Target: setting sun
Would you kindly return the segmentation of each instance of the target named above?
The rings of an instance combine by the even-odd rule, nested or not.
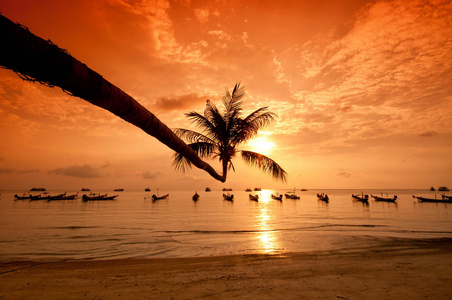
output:
[[[274,142],[269,141],[266,136],[262,136],[264,137],[258,137],[248,142],[249,150],[252,151],[257,152],[261,154],[267,155],[271,153],[275,146]]]

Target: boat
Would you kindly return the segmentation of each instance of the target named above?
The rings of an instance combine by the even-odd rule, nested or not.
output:
[[[46,191],[46,189],[44,188],[34,188],[30,189],[30,191]]]
[[[432,186],[430,189],[430,191],[435,191],[435,188]]]
[[[206,187],[205,191],[208,192],[212,191],[211,190],[211,188],[207,187]]]
[[[81,191],[92,191],[88,188],[82,188]]]
[[[440,199],[434,198],[436,199],[431,198],[427,198],[419,196],[412,195],[412,197],[418,199],[419,202],[423,202],[440,203],[452,203],[452,199],[446,197],[446,199],[443,198],[443,197]]]
[[[360,195],[362,196],[352,194],[352,198],[355,200],[362,202],[366,202],[367,204],[369,197],[368,195]]]
[[[254,187],[254,191],[261,191],[261,188],[260,187],[256,187],[255,189]]]
[[[281,194],[282,195],[277,195],[271,194],[271,198],[274,200],[282,201],[282,199],[283,195]]]
[[[302,191],[308,191],[308,190],[304,188],[302,189],[300,190]]]
[[[161,196],[156,196],[154,193],[152,196],[153,201],[159,200],[166,199],[169,197],[169,194],[168,194]]]
[[[38,195],[34,195],[30,197],[30,201],[45,200],[47,200],[51,197],[48,195],[43,196],[40,194]]]
[[[223,196],[224,200],[231,201],[233,201],[234,195],[229,193],[225,194],[223,192]]]
[[[24,192],[23,196],[18,196],[16,193],[14,196],[16,201],[17,200],[30,200],[31,196],[32,195],[26,194]]]
[[[232,189],[230,188],[223,188],[222,191],[232,191]]]
[[[440,188],[439,186],[437,190],[440,191],[449,191],[449,188],[445,186],[441,186]]]
[[[196,191],[195,193],[192,197],[192,200],[196,202],[199,198],[200,196]]]
[[[82,201],[86,202],[87,201],[94,201],[111,200],[115,200],[115,198],[119,195],[108,196],[108,194],[99,194],[91,193],[90,196],[89,196],[85,194],[82,197]]]
[[[323,193],[322,194],[318,194],[317,192],[317,195],[318,199],[323,201],[328,202],[329,200],[329,199],[328,195]]]
[[[246,188],[245,191],[248,192],[252,192],[252,189],[248,188]]]
[[[149,188],[145,188],[146,193],[147,192],[151,191],[151,189]]]
[[[371,195],[375,200],[376,201],[394,202],[397,200],[397,195],[394,195],[392,198],[388,197],[383,197],[372,195]]]
[[[443,200],[452,200],[452,196],[448,196],[448,195],[443,194],[441,195]]]
[[[259,198],[259,195],[255,195],[249,194],[249,200],[256,201],[257,202]]]
[[[295,191],[297,190],[294,188],[293,192],[288,192],[284,194],[285,198],[287,199],[291,199],[296,200],[300,199],[300,196],[296,195]]]
[[[53,196],[49,196],[48,201],[59,200],[76,200],[78,196],[78,192],[75,194],[70,195],[66,195],[66,191],[65,193],[59,195]]]
[[[113,190],[119,192],[120,191],[124,191],[124,189],[122,188],[117,188]]]

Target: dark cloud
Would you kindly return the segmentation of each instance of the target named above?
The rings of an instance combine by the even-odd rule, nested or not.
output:
[[[0,174],[10,174],[15,172],[13,169],[9,168],[0,168]]]
[[[81,178],[96,178],[103,177],[103,176],[99,170],[101,168],[95,168],[89,165],[85,164],[86,165],[80,166],[76,165],[62,168],[59,168],[49,171],[50,174],[67,176]]]
[[[352,174],[346,171],[341,171],[337,173],[337,176],[347,178],[349,178],[351,175]]]
[[[425,137],[430,137],[438,135],[438,132],[434,131],[427,131],[422,133],[418,136]]]
[[[183,110],[192,107],[196,106],[196,105],[204,102],[210,97],[204,96],[200,96],[195,93],[184,95],[172,97],[162,97],[158,99],[155,104],[157,107],[165,111],[179,110]]]
[[[142,177],[144,179],[155,179],[162,173],[158,172],[154,172],[148,171],[144,173],[143,172]]]
[[[26,169],[24,170],[19,170],[18,173],[20,174],[24,174],[37,173],[40,171],[36,169]]]

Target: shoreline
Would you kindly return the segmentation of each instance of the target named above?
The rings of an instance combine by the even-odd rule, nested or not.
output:
[[[251,298],[266,299],[422,299],[426,298],[447,299],[452,298],[452,287],[449,283],[452,279],[452,238],[438,239],[395,239],[387,240],[381,244],[344,250],[301,253],[289,253],[274,255],[257,254],[185,258],[159,258],[100,260],[72,260],[56,262],[0,262],[0,299],[16,299],[20,298],[35,299],[108,299],[122,297],[136,299],[163,299],[232,298],[247,299]]]

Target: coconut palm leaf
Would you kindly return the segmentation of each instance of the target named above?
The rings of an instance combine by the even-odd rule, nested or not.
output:
[[[214,144],[203,142],[195,142],[197,143],[192,143],[187,145],[191,148],[197,153],[199,157],[204,158],[208,157],[212,157],[216,148]],[[172,165],[176,170],[181,170],[184,174],[186,170],[191,168],[192,164],[189,159],[188,159],[181,154],[179,153],[175,153],[174,155],[174,159]]]
[[[186,129],[180,128],[174,128],[173,130],[175,134],[181,138],[182,139],[189,143],[202,142],[214,143],[214,141],[208,137],[198,132]]]
[[[249,165],[256,167],[262,171],[271,174],[274,179],[282,180],[283,182],[287,182],[287,173],[274,161],[268,157],[258,153],[250,151],[242,150],[241,153],[242,159]]]

